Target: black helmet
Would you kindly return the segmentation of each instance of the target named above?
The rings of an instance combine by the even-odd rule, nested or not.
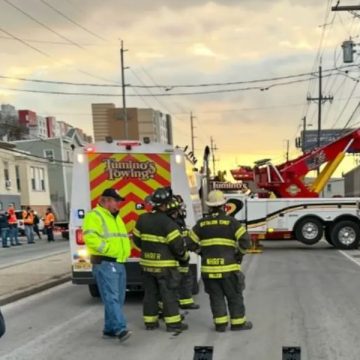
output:
[[[177,196],[173,196],[169,202],[167,204],[167,213],[171,214],[179,210],[181,206],[181,205],[176,197]]]
[[[172,191],[170,187],[162,187],[164,188],[159,188],[154,191],[150,198],[151,203],[156,207],[157,206],[159,206],[163,204],[167,204],[172,198]]]

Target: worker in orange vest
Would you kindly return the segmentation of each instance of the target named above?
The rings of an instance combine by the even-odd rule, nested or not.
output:
[[[45,217],[45,227],[47,235],[48,241],[48,242],[53,241],[54,241],[54,237],[53,232],[55,218],[51,208],[49,207],[46,212]]]
[[[27,239],[28,244],[33,244],[35,243],[34,239],[33,226],[34,220],[33,215],[31,212],[31,208],[28,206],[23,212],[23,218],[25,230],[25,232]]]
[[[9,234],[10,240],[12,246],[17,246],[22,245],[19,240],[18,237],[18,230],[17,219],[14,207],[13,205],[9,205],[8,210],[8,222],[10,230]]]

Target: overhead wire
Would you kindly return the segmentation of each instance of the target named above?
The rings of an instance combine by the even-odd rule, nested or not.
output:
[[[86,32],[94,37],[103,41],[107,41],[106,40],[97,34],[93,32],[87,28],[77,22],[68,16],[53,5],[48,2],[49,1],[44,0],[40,0],[41,2],[42,3],[64,18],[74,25]]]

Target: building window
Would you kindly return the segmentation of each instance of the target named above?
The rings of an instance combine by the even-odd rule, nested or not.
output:
[[[44,153],[44,157],[50,160],[51,161],[55,160],[54,159],[54,150],[52,149],[45,149],[43,153]]]
[[[9,163],[6,161],[3,162],[4,166],[4,177],[5,181],[9,181],[10,180],[9,169]]]
[[[3,204],[0,200],[0,211],[4,210]]]
[[[20,172],[19,167],[17,164],[15,167],[16,179],[17,192],[18,191],[22,190],[21,189],[20,178]]]
[[[44,168],[35,167],[31,167],[31,186],[33,191],[45,191],[45,173]]]
[[[45,172],[43,168],[38,169],[40,170],[40,182],[41,190],[44,191],[45,191]]]

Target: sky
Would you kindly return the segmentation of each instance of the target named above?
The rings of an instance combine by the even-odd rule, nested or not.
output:
[[[359,101],[360,89],[358,85],[359,69],[354,67],[346,74],[339,70],[325,71],[343,66],[341,44],[351,36],[357,42],[360,32],[360,19],[349,13],[332,12],[330,8],[337,0],[219,0],[215,1],[195,0],[0,0],[0,13],[1,75],[8,76],[79,83],[118,84],[121,80],[119,51],[121,38],[128,50],[125,54],[126,70],[126,83],[132,85],[163,85],[150,90],[127,88],[127,106],[132,107],[150,107],[171,114],[173,119],[175,144],[183,146],[190,144],[190,111],[195,115],[195,145],[197,158],[201,158],[204,146],[209,144],[212,136],[217,146],[217,168],[229,169],[239,164],[250,164],[262,158],[270,158],[276,163],[284,162],[287,139],[290,145],[290,158],[300,155],[294,145],[304,114],[313,130],[317,125],[317,105],[306,100],[308,96],[318,96],[318,82],[316,74],[301,78],[308,81],[272,87],[267,90],[254,89],[202,95],[162,96],[182,92],[228,89],[242,89],[254,85],[266,88],[280,81],[262,83],[175,89],[170,85],[238,82],[317,72],[321,56],[324,73],[333,76],[323,78],[323,95],[334,95],[334,102],[324,103],[322,128],[344,128]],[[111,102],[121,107],[120,88],[115,88],[33,83],[9,79],[0,79],[0,103],[11,103],[19,109],[31,109],[42,115],[52,115],[92,134],[91,103]],[[113,97],[54,95],[10,91],[9,88],[65,92],[112,93]],[[347,158],[338,174],[355,166],[355,160],[352,156]],[[356,112],[348,126],[360,125]],[[339,5],[357,4],[355,0],[342,0]],[[360,63],[360,55],[354,54],[355,62]]]

